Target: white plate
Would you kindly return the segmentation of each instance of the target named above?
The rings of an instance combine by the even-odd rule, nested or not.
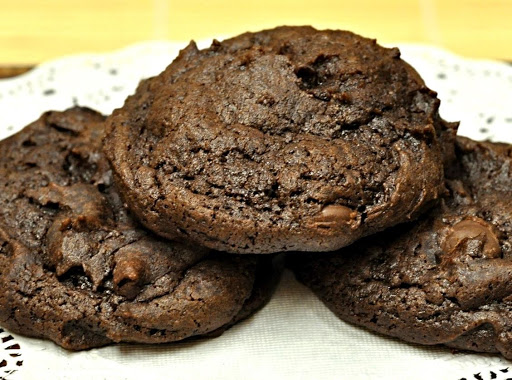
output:
[[[0,368],[0,375],[12,379],[36,378],[69,379],[127,379],[143,377],[153,379],[412,379],[512,379],[512,364],[498,356],[463,353],[454,353],[445,347],[420,347],[384,337],[347,324],[337,319],[304,287],[287,271],[271,302],[254,316],[230,329],[219,338],[164,346],[118,345],[72,354],[49,342],[15,335],[0,348],[0,363],[5,359],[6,365]],[[91,107],[107,114],[121,105],[128,94],[132,93],[140,79],[160,73],[186,43],[173,42],[152,42],[136,45],[114,53],[72,56],[45,63],[34,70],[17,78],[0,81],[0,139],[8,136],[39,117],[47,109],[63,110],[75,104]],[[399,45],[404,58],[418,70],[429,86],[437,91],[442,102],[441,115],[449,121],[461,120],[460,133],[473,138],[512,142],[512,67],[502,63],[464,59],[442,50],[427,46]],[[21,356],[11,357],[7,348],[13,344],[20,344],[14,351]],[[10,335],[4,331],[0,337]]]

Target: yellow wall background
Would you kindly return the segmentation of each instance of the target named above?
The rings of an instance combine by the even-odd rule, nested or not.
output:
[[[230,0],[90,0],[86,1],[66,0],[0,0],[0,64],[26,65],[73,53],[107,51],[120,48],[135,42],[156,39],[186,40],[235,35],[248,30],[252,31],[284,24],[311,24],[320,28],[348,29],[363,35],[376,38],[381,42],[421,42],[443,47],[465,56],[499,59],[512,61],[512,0],[351,0],[281,0],[238,1]]]

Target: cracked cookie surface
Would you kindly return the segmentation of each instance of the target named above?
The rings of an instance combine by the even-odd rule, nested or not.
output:
[[[512,146],[507,144],[475,142],[458,136],[456,146],[456,161],[446,170],[448,193],[440,205],[414,223],[404,224],[356,243],[339,252],[324,256],[290,255],[290,262],[299,280],[311,288],[336,315],[345,320],[411,342],[426,344],[444,344],[455,348],[486,352],[497,352],[512,360],[512,223]]]
[[[452,142],[455,125],[443,122],[438,115],[439,100],[414,70],[401,59],[398,49],[385,49],[371,40],[344,31],[318,31],[309,27],[282,27],[271,30],[246,34],[221,42],[214,41],[210,48],[199,51],[193,42],[158,76],[142,82],[134,95],[108,119],[105,152],[113,166],[115,180],[125,201],[145,226],[165,238],[184,237],[207,247],[235,253],[265,253],[283,251],[330,251],[349,244],[361,237],[416,217],[434,202],[443,190],[442,150]]]
[[[79,350],[119,342],[166,343],[200,335],[215,335],[261,307],[270,295],[277,276],[271,260],[253,256],[234,257],[207,249],[164,240],[143,229],[128,213],[112,184],[111,172],[101,150],[101,140],[104,130],[104,117],[89,109],[76,108],[63,112],[49,112],[14,136],[0,142],[0,274],[0,324],[14,332],[26,335],[47,338],[68,349]]]

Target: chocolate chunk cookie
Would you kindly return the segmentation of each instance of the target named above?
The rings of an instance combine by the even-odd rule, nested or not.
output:
[[[115,179],[126,202],[146,227],[167,238],[184,237],[205,246],[235,253],[265,253],[290,250],[329,251],[345,246],[363,236],[416,217],[435,201],[443,190],[442,145],[451,142],[455,127],[441,121],[438,114],[439,101],[414,70],[401,59],[398,49],[384,49],[374,41],[344,31],[318,31],[309,27],[282,27],[257,33],[248,33],[223,42],[214,41],[210,48],[199,51],[193,41],[162,74],[141,83],[137,91],[108,120],[105,152],[113,167]]]
[[[459,137],[456,146],[457,160],[446,173],[449,193],[439,206],[415,223],[398,226],[384,233],[370,237],[334,254],[323,256],[290,256],[292,265],[299,280],[311,288],[336,315],[345,320],[411,342],[426,344],[444,344],[451,347],[484,352],[499,352],[508,359],[512,359],[512,162],[512,145],[481,143]]]
[[[273,270],[272,258],[250,256],[235,257],[206,249],[163,240],[142,229],[126,211],[111,182],[111,172],[101,151],[104,117],[89,109],[75,108],[64,112],[49,112],[17,134],[0,143],[0,324],[14,332],[37,337],[45,337],[68,349],[79,350],[119,342],[159,343],[177,341],[191,336],[219,334],[227,327],[261,307],[269,297],[278,272]]]

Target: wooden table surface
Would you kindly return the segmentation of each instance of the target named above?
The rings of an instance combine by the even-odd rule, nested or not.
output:
[[[188,40],[234,35],[249,30],[257,30],[284,24],[311,24],[320,28],[334,28],[351,30],[363,35],[376,38],[381,42],[407,42],[426,43],[446,48],[465,56],[512,61],[512,0],[360,0],[356,1],[338,0],[247,0],[243,1],[225,0],[188,0],[184,1],[166,0],[0,0],[0,75],[13,75],[43,61],[66,55],[84,52],[100,52],[118,49],[136,42],[158,39]]]

